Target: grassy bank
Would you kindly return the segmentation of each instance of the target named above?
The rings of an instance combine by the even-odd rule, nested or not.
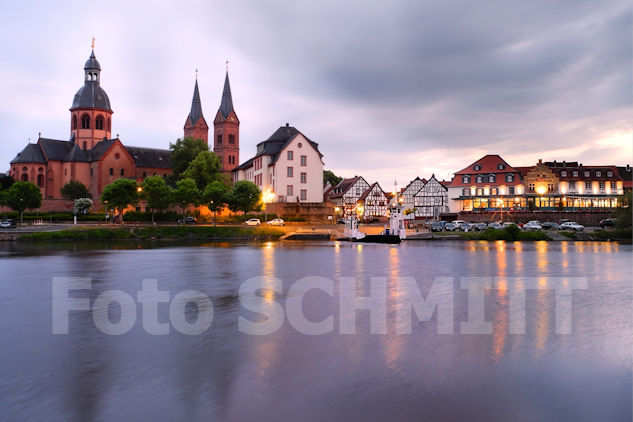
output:
[[[19,237],[19,241],[81,241],[104,240],[275,240],[282,236],[284,232],[275,228],[225,227],[199,226],[153,226],[151,227],[128,227],[106,228],[70,229],[51,232],[44,232],[25,234]]]
[[[517,226],[511,226],[504,229],[497,229],[489,228],[481,232],[472,232],[460,233],[461,238],[469,240],[483,240],[494,241],[498,240],[515,241],[530,241],[553,240],[542,231],[521,231]]]

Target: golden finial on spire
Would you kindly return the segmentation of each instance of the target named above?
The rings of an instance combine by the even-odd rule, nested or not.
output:
[[[91,48],[94,49],[95,47],[95,37],[92,37],[92,39]]]
[[[225,63],[226,70],[228,73],[228,68],[229,62],[227,59]]]

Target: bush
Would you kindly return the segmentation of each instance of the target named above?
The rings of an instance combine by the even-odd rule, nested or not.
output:
[[[592,239],[599,240],[629,240],[629,241],[633,240],[633,233],[631,228],[626,229],[606,230],[600,230],[592,232],[591,235]]]

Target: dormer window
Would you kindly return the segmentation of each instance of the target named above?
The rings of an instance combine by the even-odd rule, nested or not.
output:
[[[579,175],[578,171],[574,171],[573,173],[573,177],[578,177],[578,173]]]
[[[470,176],[468,175],[463,175],[462,178],[462,183],[466,183],[464,184],[470,183]]]
[[[601,171],[596,171],[596,177],[601,177]]]
[[[607,174],[608,177],[612,177],[613,176],[613,172],[612,171],[608,171]]]
[[[509,182],[513,182],[514,180],[514,175],[511,173],[510,173],[506,175],[506,181]]]
[[[567,172],[563,170],[562,172],[561,170],[561,177],[565,177],[567,176]]]
[[[501,170],[505,169],[505,165],[501,163],[499,165],[498,163],[497,169]]]
[[[590,177],[590,172],[588,171],[584,171],[584,177]]]
[[[481,170],[481,168],[482,168],[480,164],[476,164],[475,166],[474,164],[474,170],[477,171]]]
[[[479,176],[481,175],[477,176],[476,181],[478,183],[483,183],[483,176]]]

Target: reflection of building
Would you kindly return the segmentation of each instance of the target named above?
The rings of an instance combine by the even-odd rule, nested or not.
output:
[[[434,218],[438,218],[441,214],[448,213],[448,193],[447,188],[432,175],[430,179],[414,194],[415,217]]]
[[[256,155],[233,170],[233,177],[234,181],[247,180],[256,184],[262,192],[270,194],[273,202],[300,202],[319,203],[323,202],[323,166],[322,155],[319,151],[317,143],[312,141],[296,129],[287,124],[278,129],[265,141],[258,143]]]
[[[487,155],[456,174],[447,188],[451,212],[471,211],[571,210],[593,208],[612,208],[617,206],[617,197],[625,191],[628,182],[621,174],[627,171],[630,179],[630,167],[600,166],[585,166],[576,162],[544,162],[540,160],[536,165],[528,167],[510,167],[499,155]]]
[[[451,212],[470,211],[477,209],[503,208],[510,209],[525,206],[520,197],[524,192],[519,170],[512,167],[498,155],[486,155],[467,167],[457,172],[448,186],[449,207]]]
[[[100,65],[93,50],[84,67],[84,85],[77,91],[70,109],[70,140],[58,140],[39,137],[37,143],[27,145],[11,162],[10,174],[14,180],[30,181],[40,187],[44,199],[61,199],[61,188],[69,181],[79,181],[88,187],[93,198],[98,198],[105,186],[118,178],[125,177],[138,179],[148,175],[160,175],[165,176],[171,173],[170,151],[157,149],[125,146],[117,137],[111,139],[112,113],[108,96],[100,84]]]

